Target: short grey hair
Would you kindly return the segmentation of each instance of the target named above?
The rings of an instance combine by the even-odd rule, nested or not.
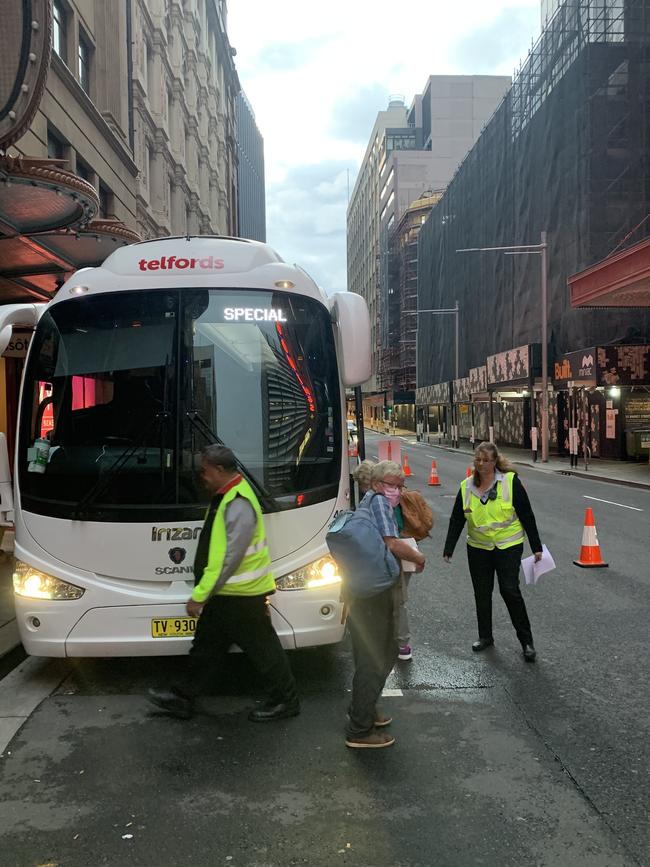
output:
[[[386,460],[387,461],[380,461],[372,467],[371,474],[371,482],[381,482],[388,476],[397,476],[404,480],[404,474],[400,465],[395,462]]]
[[[365,459],[355,468],[352,474],[355,481],[362,486],[366,487],[370,486],[372,471],[376,463],[368,459]]]

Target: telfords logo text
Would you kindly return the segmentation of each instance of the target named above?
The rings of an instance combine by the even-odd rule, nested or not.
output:
[[[141,271],[198,269],[207,270],[220,270],[224,268],[224,260],[210,256],[199,258],[188,258],[172,256],[164,256],[159,259],[150,259],[152,260],[141,259],[138,264]]]

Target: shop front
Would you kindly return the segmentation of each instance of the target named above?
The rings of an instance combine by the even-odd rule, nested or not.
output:
[[[439,444],[452,441],[452,382],[445,382],[421,387],[416,389],[416,405],[418,414],[421,414],[423,427],[423,437],[428,442],[435,442]]]
[[[481,442],[491,440],[491,427],[493,432],[493,412],[491,404],[491,396],[487,389],[487,366],[483,365],[469,370],[469,388],[471,423],[471,429],[470,444],[475,445]]]
[[[591,386],[582,385],[582,415],[577,429],[583,450],[589,449],[594,456],[640,460],[648,460],[650,455],[650,355],[648,341],[650,333],[650,237],[639,242],[570,277],[568,281],[572,308],[627,308],[631,310],[630,320],[631,330],[640,336],[637,344],[616,344],[594,348],[594,373]],[[573,372],[571,360],[567,360],[567,370]],[[576,378],[569,378],[575,387]]]
[[[534,457],[541,444],[539,435],[541,400],[541,348],[539,344],[529,344],[487,357],[487,390],[490,400],[488,408],[489,416],[489,439],[498,444],[521,448],[532,449]]]
[[[642,344],[593,347],[565,354],[554,366],[553,380],[558,392],[559,449],[561,453],[572,457],[572,463],[577,463],[579,457],[594,458],[648,460],[650,433],[650,345]]]

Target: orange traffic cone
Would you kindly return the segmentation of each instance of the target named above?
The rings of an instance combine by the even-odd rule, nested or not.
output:
[[[472,476],[474,471],[472,466],[468,466],[467,470],[466,471],[466,478],[468,478]]]
[[[606,567],[609,565],[603,561],[598,541],[593,512],[592,507],[586,507],[585,518],[580,554],[578,560],[573,561],[575,565],[582,567]]]
[[[409,463],[407,454],[404,452],[403,461],[403,465],[402,469],[405,477],[411,477],[412,473]]]
[[[432,460],[430,475],[428,482],[429,486],[438,486],[441,484],[439,480],[437,472],[436,461]]]

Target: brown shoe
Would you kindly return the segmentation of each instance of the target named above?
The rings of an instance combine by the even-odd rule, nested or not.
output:
[[[392,722],[392,718],[381,711],[377,710],[375,717],[374,726],[378,728],[383,727],[388,725]]]
[[[382,733],[373,731],[366,736],[360,737],[348,737],[345,742],[347,747],[363,749],[368,748],[372,749],[377,748],[382,748],[392,746],[395,742],[395,737],[386,733]]]

